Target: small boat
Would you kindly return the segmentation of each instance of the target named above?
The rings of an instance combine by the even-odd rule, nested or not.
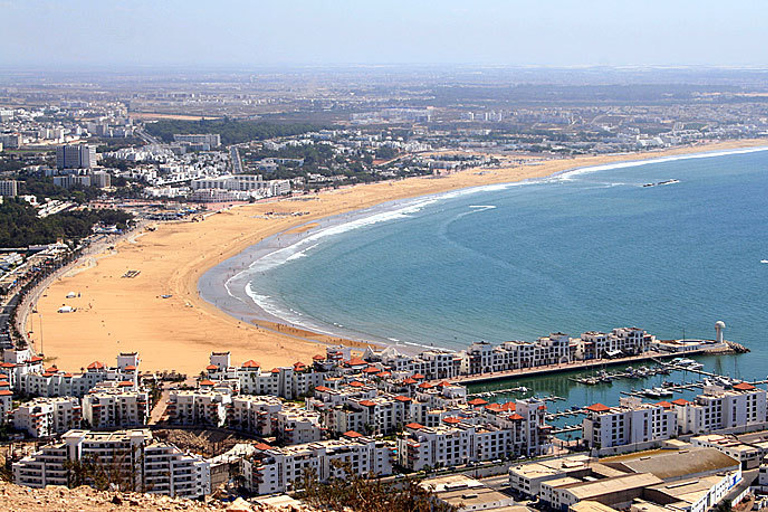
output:
[[[658,393],[660,397],[670,397],[674,395],[672,391],[668,389],[664,388],[657,387],[652,389]]]
[[[657,183],[657,185],[667,185],[680,183],[680,181],[676,179],[671,179],[663,181]]]
[[[650,389],[645,389],[640,392],[645,396],[649,398],[661,398],[661,395],[656,389],[652,388],[648,388]]]
[[[643,186],[644,188],[651,187],[655,186],[657,184],[653,183],[645,183]]]

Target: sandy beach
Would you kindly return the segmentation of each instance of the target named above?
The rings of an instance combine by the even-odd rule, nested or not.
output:
[[[310,361],[313,355],[325,352],[319,343],[338,342],[336,338],[265,322],[261,326],[235,319],[200,298],[197,289],[198,280],[207,270],[269,236],[309,224],[299,229],[310,229],[316,220],[398,199],[410,198],[476,186],[538,178],[575,168],[688,153],[723,150],[766,145],[766,140],[749,140],[680,148],[671,151],[554,160],[538,165],[521,165],[496,169],[468,170],[437,178],[418,178],[358,186],[244,206],[210,216],[203,222],[163,223],[155,231],[142,233],[118,244],[115,251],[86,258],[75,268],[53,283],[37,304],[38,313],[29,316],[27,327],[38,351],[43,337],[45,355],[62,369],[77,371],[96,359],[113,365],[117,352],[137,350],[141,354],[143,370],[173,369],[193,376],[206,367],[210,351],[231,350],[234,364],[253,358],[267,369],[300,361]],[[64,304],[78,308],[75,313],[60,314],[56,311]],[[135,278],[121,277],[130,270],[141,271]],[[71,290],[80,295],[74,299],[64,298]],[[287,215],[265,217],[268,211]],[[363,348],[360,342],[346,341],[352,346]],[[301,216],[290,216],[295,212],[309,212]]]

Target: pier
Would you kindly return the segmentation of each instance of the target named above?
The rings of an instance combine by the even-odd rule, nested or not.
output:
[[[735,351],[719,351],[715,352],[705,348],[681,352],[665,352],[649,351],[639,355],[612,359],[599,359],[579,361],[546,366],[523,368],[519,369],[460,376],[448,380],[449,382],[462,385],[484,383],[520,378],[524,378],[573,371],[581,371],[591,369],[600,369],[641,362],[669,359],[684,356],[702,355],[716,353],[735,353]],[[436,379],[435,384],[441,381]]]

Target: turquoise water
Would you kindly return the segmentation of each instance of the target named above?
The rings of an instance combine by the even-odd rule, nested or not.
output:
[[[249,293],[266,309],[295,323],[365,338],[459,349],[480,338],[495,343],[513,339],[532,340],[555,330],[575,335],[587,330],[606,330],[620,326],[639,326],[661,338],[714,337],[714,322],[721,319],[727,324],[726,337],[752,348],[750,355],[706,359],[707,367],[745,378],[763,380],[768,372],[768,263],[768,217],[768,151],[684,159],[569,174],[539,182],[496,187],[422,201],[373,222],[306,242],[280,265],[251,269]],[[575,400],[616,402],[623,383],[586,390],[561,378],[535,380],[536,392],[569,397],[569,404]],[[644,188],[642,184],[677,179],[679,183]]]

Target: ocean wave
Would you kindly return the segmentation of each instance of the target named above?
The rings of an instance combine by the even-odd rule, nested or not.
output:
[[[542,181],[572,181],[579,176],[600,171],[611,170],[663,163],[693,159],[699,159],[750,153],[768,151],[768,146],[759,146],[761,147],[746,148],[698,153],[693,153],[631,161],[619,162],[573,169],[565,171],[543,179]]]

